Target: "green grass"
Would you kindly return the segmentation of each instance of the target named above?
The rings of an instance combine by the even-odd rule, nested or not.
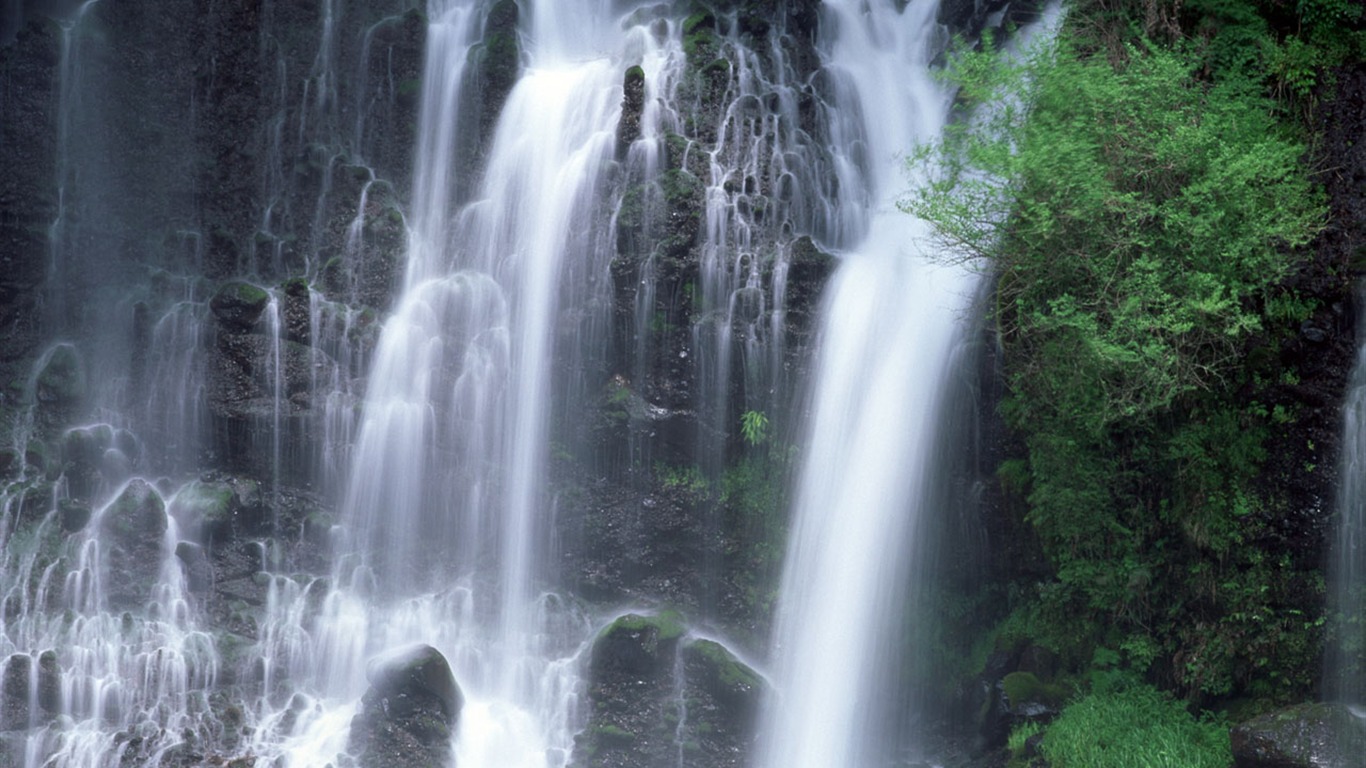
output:
[[[1227,728],[1209,720],[1194,718],[1182,704],[1147,686],[1137,686],[1124,691],[1092,694],[1068,706],[1046,732],[1040,749],[1052,768],[1228,768],[1232,761]]]

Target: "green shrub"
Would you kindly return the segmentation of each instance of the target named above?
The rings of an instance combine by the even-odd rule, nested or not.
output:
[[[1308,305],[1282,287],[1326,218],[1322,198],[1300,161],[1305,151],[1277,121],[1278,106],[1245,82],[1220,86],[1196,73],[1201,63],[1187,52],[1138,43],[1117,56],[1090,53],[1064,35],[1055,47],[1035,50],[1015,65],[987,50],[955,56],[947,70],[976,114],[949,127],[942,141],[912,156],[932,180],[909,195],[903,207],[932,223],[951,258],[980,259],[997,277],[994,315],[1002,343],[1006,392],[1002,413],[1021,439],[1024,455],[1003,463],[999,479],[1010,494],[1024,493],[1027,517],[1053,566],[1056,579],[1037,588],[1042,639],[1071,659],[1086,659],[1097,644],[1121,648],[1128,667],[1191,695],[1225,696],[1258,680],[1274,682],[1266,694],[1285,696],[1312,679],[1313,616],[1278,622],[1305,589],[1297,565],[1266,560],[1254,545],[1275,506],[1256,483],[1272,428],[1294,418],[1285,408],[1275,412],[1252,399],[1260,386],[1286,378],[1273,351]]]
[[[1227,728],[1207,719],[1195,719],[1182,705],[1150,687],[1138,686],[1123,691],[1090,695],[1068,706],[1046,730],[1040,749],[1052,768],[1227,768],[1232,762]]]

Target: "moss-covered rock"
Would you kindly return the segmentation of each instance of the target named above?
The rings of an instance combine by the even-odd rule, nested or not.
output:
[[[1308,703],[1289,707],[1260,716],[1234,727],[1230,735],[1235,768],[1336,768],[1357,765],[1366,753],[1366,721],[1344,704]]]
[[[477,91],[477,112],[479,144],[484,147],[491,136],[499,114],[521,71],[521,54],[517,28],[520,12],[515,0],[497,0],[486,17],[483,41],[472,49],[470,54]]]
[[[769,691],[768,683],[756,672],[737,658],[724,646],[712,640],[697,640],[685,646],[682,653],[688,695],[685,728],[701,753],[708,756],[707,765],[728,765],[727,756],[748,754],[754,738],[762,702]],[[749,764],[740,760],[739,765]]]
[[[666,764],[667,756],[676,753],[674,733],[682,711],[682,703],[676,700],[675,668],[679,643],[686,630],[680,615],[670,610],[656,615],[626,614],[613,621],[596,637],[591,651],[589,691],[590,711],[587,726],[576,740],[575,768],[625,768],[629,766]]]
[[[41,722],[62,712],[61,672],[56,653],[48,649],[37,656],[36,663],[32,654],[18,653],[0,661],[0,730],[23,730],[28,728],[31,720],[36,719]]]
[[[1003,676],[1001,683],[1001,689],[1007,703],[1009,712],[1018,717],[1036,719],[1057,714],[1072,693],[1065,686],[1041,681],[1033,672],[1023,671],[1016,671]]]
[[[673,654],[685,630],[680,614],[666,611],[655,616],[632,614],[621,616],[600,633],[593,646],[591,664],[595,679],[627,675],[657,679],[671,672]]]
[[[242,281],[231,281],[222,285],[210,301],[210,307],[219,323],[228,329],[240,332],[249,331],[259,320],[270,299],[269,294],[261,287]]]

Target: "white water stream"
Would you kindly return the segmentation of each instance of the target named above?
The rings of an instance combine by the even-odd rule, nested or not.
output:
[[[853,234],[825,296],[817,367],[773,644],[775,697],[764,716],[760,765],[769,768],[818,768],[879,765],[891,759],[906,725],[890,724],[880,695],[899,677],[906,651],[899,640],[924,527],[932,516],[951,512],[933,508],[935,478],[948,465],[942,431],[955,350],[971,327],[969,314],[981,275],[970,266],[936,251],[929,225],[897,209],[896,200],[921,181],[903,162],[905,153],[938,137],[949,117],[954,91],[931,75],[931,61],[946,47],[946,32],[936,23],[937,1],[899,3],[894,0],[826,0],[823,47],[835,86],[831,146],[839,169],[843,225]],[[1057,18],[1056,7],[1045,15],[1045,29]]]
[[[1343,437],[1338,504],[1339,519],[1329,567],[1330,606],[1334,620],[1331,626],[1332,637],[1325,654],[1324,694],[1327,699],[1366,708],[1366,671],[1362,667],[1363,651],[1366,647],[1366,344],[1359,348],[1343,409]],[[1359,325],[1358,339],[1364,338]],[[1359,287],[1358,298],[1363,295]]]
[[[299,606],[308,593],[283,580],[263,656],[289,665],[283,676],[315,698],[284,734],[267,729],[257,749],[288,754],[291,766],[325,766],[343,749],[355,700],[365,691],[364,662],[379,652],[415,642],[431,644],[447,657],[467,699],[455,745],[460,766],[514,768],[566,765],[580,720],[578,657],[591,633],[590,620],[569,601],[547,591],[554,505],[544,486],[553,391],[551,380],[564,306],[580,307],[609,286],[605,260],[612,250],[597,216],[616,142],[623,70],[643,63],[651,91],[659,74],[656,39],[640,26],[622,29],[608,2],[522,4],[526,68],[503,107],[474,199],[457,202],[457,127],[467,60],[484,23],[480,3],[437,0],[432,2],[407,273],[401,298],[378,343],[354,452],[333,587],[314,625]]]
[[[933,2],[913,3],[901,13],[893,1],[833,0],[826,5],[833,32],[825,41],[829,64],[837,73],[836,112],[847,117],[834,125],[833,150],[841,158],[843,206],[853,216],[867,214],[866,235],[845,252],[825,298],[813,404],[784,574],[775,640],[777,699],[766,714],[761,765],[777,768],[873,765],[883,735],[876,732],[873,696],[879,675],[894,674],[896,657],[888,636],[900,620],[898,587],[914,553],[914,530],[923,510],[926,476],[933,466],[936,430],[950,354],[960,335],[976,277],[964,268],[939,266],[919,250],[930,235],[923,223],[897,210],[895,201],[908,185],[900,154],[934,138],[946,120],[953,93],[930,77],[929,59],[942,45]],[[867,206],[849,195],[867,189]],[[850,156],[860,146],[866,159]]]
[[[36,703],[45,674],[64,685],[52,727],[31,715],[23,765],[114,766],[138,738],[156,759],[183,734],[221,735],[209,698],[225,677],[261,690],[241,717],[251,729],[239,751],[296,768],[331,766],[345,750],[370,657],[417,641],[445,654],[467,699],[454,745],[460,768],[563,768],[584,715],[581,661],[594,621],[555,588],[554,500],[545,484],[562,359],[604,339],[578,330],[612,303],[610,216],[620,192],[614,156],[624,71],[639,64],[646,75],[642,132],[625,161],[640,183],[661,171],[665,131],[680,131],[681,20],[615,0],[521,0],[523,71],[502,109],[475,185],[457,150],[468,64],[489,4],[480,0],[431,0],[405,280],[370,363],[365,400],[355,421],[345,374],[361,361],[313,371],[315,389],[335,388],[321,423],[323,480],[344,484],[330,576],[316,579],[271,572],[245,669],[227,669],[192,600],[178,554],[177,510],[195,503],[193,488],[119,478],[92,492],[94,523],[38,574],[39,550],[61,541],[60,486],[31,542],[5,542],[3,569],[13,608],[0,627],[6,666],[22,665]],[[899,154],[938,134],[952,95],[929,76],[929,59],[943,44],[933,1],[826,0],[822,49],[833,85],[827,130],[840,196],[830,196],[825,160],[799,128],[798,85],[780,51],[743,51],[733,30],[725,42],[733,73],[707,169],[700,304],[711,317],[693,328],[713,433],[734,429],[728,390],[733,365],[744,364],[745,409],[782,408],[784,250],[808,231],[844,252],[822,309],[821,351],[775,643],[777,697],[762,726],[763,766],[798,768],[872,765],[885,741],[868,693],[895,656],[889,644],[934,454],[944,381],[977,278],[963,268],[938,266],[915,250],[928,236],[923,224],[897,211],[894,200],[908,185]],[[205,431],[202,376],[176,373],[204,368],[205,299],[190,286],[181,304],[152,328],[159,355],[146,364],[151,393],[135,419],[174,439],[154,469],[188,474]],[[173,513],[156,550],[157,587],[127,614],[96,577],[108,570],[105,521],[126,489],[139,499],[165,498]],[[333,119],[337,102],[336,3],[324,2],[323,32],[299,128]],[[269,304],[272,408],[268,420],[272,483],[282,475],[285,363],[280,295]],[[18,484],[0,494],[0,532],[31,511]],[[116,463],[135,441],[99,424],[101,460]],[[326,331],[316,296],[309,309],[317,345],[345,336],[354,318]],[[282,181],[269,177],[261,231],[269,235]],[[272,166],[284,155],[283,111],[272,133]],[[653,286],[641,286],[640,325],[654,303]],[[718,465],[724,438],[699,441]],[[735,325],[744,325],[744,350],[731,349]],[[37,651],[56,648],[61,675]],[[270,567],[281,560],[261,545],[260,560]],[[368,182],[355,220],[364,222]],[[345,256],[361,257],[353,235]],[[71,228],[59,214],[55,236]]]

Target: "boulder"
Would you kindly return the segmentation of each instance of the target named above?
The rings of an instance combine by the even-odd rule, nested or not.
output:
[[[658,679],[672,672],[674,652],[684,631],[680,616],[671,612],[664,612],[657,616],[647,616],[628,614],[617,619],[602,632],[594,642],[591,659],[593,679],[604,681],[623,678],[642,679]]]
[[[450,762],[452,734],[463,706],[463,697],[445,657],[433,647],[419,644],[393,650],[372,660],[366,670],[370,687],[362,699],[360,712],[352,719],[350,749],[359,768],[400,768],[408,766],[444,765]]]
[[[1360,765],[1366,750],[1366,712],[1338,703],[1307,703],[1284,708],[1252,719],[1233,728],[1230,735],[1235,768],[1349,768]]]
[[[685,726],[697,751],[708,758],[706,764],[716,766],[749,765],[743,757],[751,752],[762,701],[769,691],[768,683],[754,670],[739,660],[724,646],[712,640],[697,640],[684,647],[681,652],[683,661],[688,703]]]

